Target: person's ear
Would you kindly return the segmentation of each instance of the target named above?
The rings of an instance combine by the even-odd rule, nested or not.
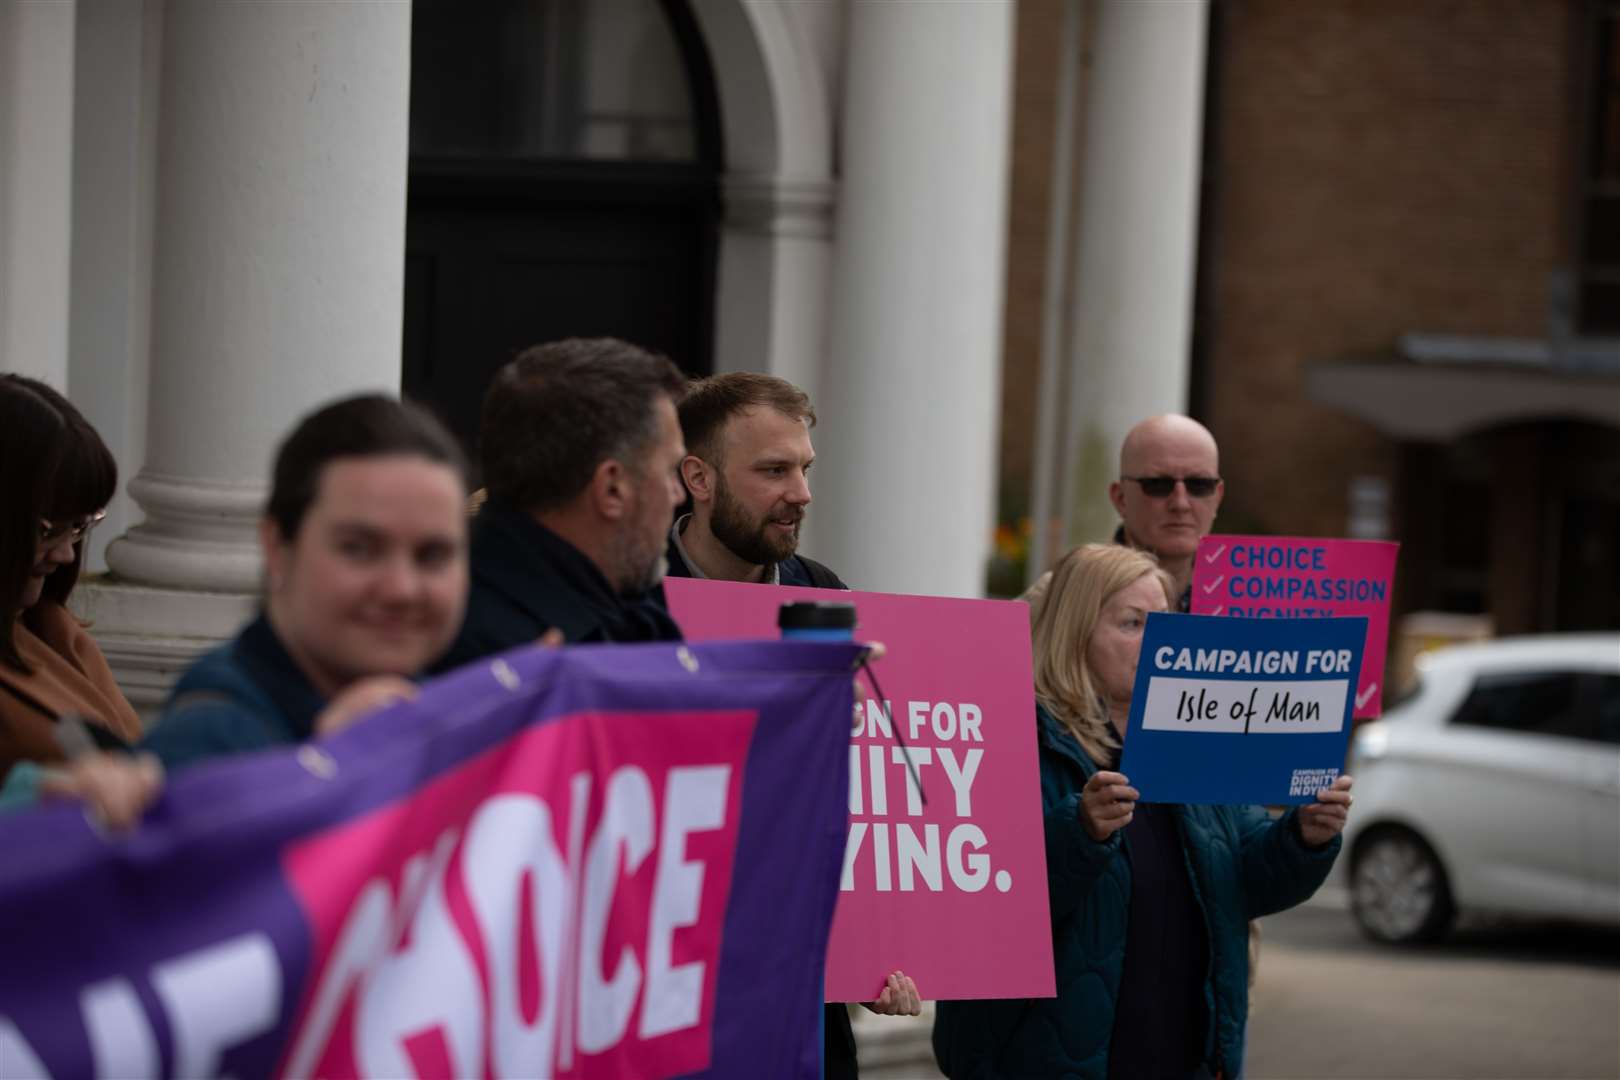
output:
[[[1125,518],[1125,495],[1123,483],[1117,480],[1110,483],[1108,491],[1109,500],[1122,520]]]
[[[600,516],[606,519],[616,521],[623,519],[631,509],[632,496],[629,470],[616,458],[608,458],[599,463],[592,477],[589,490],[593,507]]]
[[[290,544],[285,541],[276,522],[268,516],[259,522],[258,533],[265,570],[265,580],[267,591],[271,593],[279,592],[284,586],[288,570]]]
[[[695,502],[706,503],[714,498],[714,477],[712,467],[695,455],[689,454],[680,462],[679,473],[687,491],[691,494]]]

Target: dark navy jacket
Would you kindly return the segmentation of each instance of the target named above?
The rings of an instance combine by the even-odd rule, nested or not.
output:
[[[230,642],[204,655],[181,676],[165,705],[159,720],[136,748],[155,754],[170,771],[202,760],[288,745],[312,738],[315,717],[327,703],[292,660],[262,613]]]
[[[435,672],[445,671],[510,648],[535,642],[548,628],[559,628],[568,643],[680,641],[680,629],[653,595],[626,598],[613,589],[596,565],[584,554],[525,512],[488,502],[474,521],[470,550],[471,585],[464,624],[449,652],[434,668]]]
[[[1116,998],[1123,969],[1132,876],[1130,853],[1121,831],[1102,844],[1090,839],[1079,819],[1080,790],[1098,768],[1066,729],[1045,708],[1037,708],[1041,788],[1057,994],[1056,998],[940,1002],[932,1039],[940,1067],[949,1077],[1107,1077]],[[1193,892],[1206,924],[1209,951],[1205,989],[1206,1062],[1211,1072],[1240,1077],[1247,1010],[1248,921],[1289,908],[1307,899],[1325,879],[1341,846],[1339,836],[1318,850],[1304,846],[1293,810],[1275,821],[1259,806],[1176,805],[1176,812]]]

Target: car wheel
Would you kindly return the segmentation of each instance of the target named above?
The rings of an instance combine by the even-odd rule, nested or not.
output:
[[[1432,849],[1417,835],[1405,829],[1387,828],[1370,835],[1359,845],[1352,868],[1351,904],[1353,914],[1364,933],[1376,940],[1393,943],[1411,943],[1436,940],[1448,930],[1456,914],[1445,873]]]

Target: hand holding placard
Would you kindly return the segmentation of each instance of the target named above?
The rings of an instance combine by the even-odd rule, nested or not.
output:
[[[1129,824],[1132,819],[1139,792],[1129,785],[1127,778],[1118,772],[1098,771],[1088,781],[1081,793],[1080,812],[1081,822],[1090,837],[1099,843],[1105,843],[1113,833]]]
[[[871,1002],[861,1002],[862,1007],[878,1015],[896,1015],[915,1016],[921,1013],[921,998],[914,981],[897,969],[887,977],[883,991],[877,999]]]
[[[1347,821],[1348,812],[1353,800],[1350,790],[1353,784],[1353,777],[1342,775],[1335,779],[1331,787],[1317,792],[1317,802],[1301,806],[1298,818],[1302,840],[1310,847],[1320,847],[1328,843],[1343,830]]]

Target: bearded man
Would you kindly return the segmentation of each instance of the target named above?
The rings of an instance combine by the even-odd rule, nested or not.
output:
[[[812,499],[807,476],[815,458],[809,432],[817,420],[807,394],[784,380],[764,374],[741,372],[713,376],[692,382],[679,403],[679,418],[687,450],[679,472],[692,501],[692,512],[679,518],[669,533],[669,576],[842,589],[849,587],[830,569],[797,553],[802,523]]]
[[[809,432],[817,420],[807,394],[787,381],[761,373],[725,373],[693,381],[679,402],[678,412],[687,453],[680,463],[680,475],[692,499],[692,512],[679,517],[669,533],[668,576],[839,589],[849,588],[831,569],[797,553],[801,527],[812,498],[807,477],[815,458]],[[857,1045],[846,1007],[832,1002],[824,1010],[823,1075],[828,1080],[858,1080]],[[879,1000],[860,1004],[879,1015],[920,1015],[920,996],[912,979],[899,970],[890,973]]]

